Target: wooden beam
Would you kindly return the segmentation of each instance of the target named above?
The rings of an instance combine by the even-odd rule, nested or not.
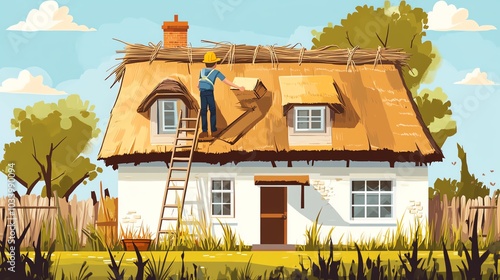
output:
[[[303,193],[305,193],[304,189],[304,185],[301,185],[301,209],[304,209],[305,205],[303,204],[305,204],[305,200],[304,198],[305,194]]]
[[[255,175],[254,177],[254,181],[255,185],[309,185],[309,175]]]
[[[294,167],[292,165],[292,161],[288,161],[288,163],[287,167]]]
[[[275,161],[271,161],[272,167],[274,168],[278,167],[277,166]]]
[[[393,161],[388,162],[390,163],[390,168],[394,168],[395,164],[395,162]]]
[[[350,160],[346,160],[346,167],[348,168],[350,164]]]
[[[315,161],[313,159],[311,162],[311,166],[314,166]]]

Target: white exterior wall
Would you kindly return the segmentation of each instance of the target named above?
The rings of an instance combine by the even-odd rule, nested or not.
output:
[[[235,206],[234,217],[220,219],[222,223],[229,223],[246,244],[260,244],[260,186],[254,185],[254,175],[309,175],[311,184],[324,184],[323,195],[312,186],[305,186],[305,209],[300,209],[300,186],[287,186],[287,244],[303,244],[305,240],[304,233],[321,210],[320,221],[324,235],[333,227],[333,243],[338,243],[341,237],[344,243],[350,238],[355,241],[387,233],[387,229],[395,229],[397,221],[402,220],[406,225],[413,224],[417,218],[424,224],[428,215],[428,180],[426,167],[400,166],[395,168],[381,167],[379,163],[371,163],[369,167],[359,167],[351,163],[351,167],[328,167],[328,163],[313,167],[303,164],[299,167],[288,168],[279,166],[275,168],[260,163],[260,167],[254,167],[239,163],[237,166],[193,165],[191,172],[184,212],[185,219],[193,215],[198,218],[203,208],[208,218],[210,214],[210,179],[229,178],[234,179],[235,193],[234,200]],[[167,173],[166,167],[159,164],[146,166],[120,165],[118,191],[119,199],[119,222],[133,215],[140,215],[142,219],[137,221],[136,226],[143,222],[155,233],[160,212]],[[393,180],[393,218],[361,221],[351,219],[351,192],[350,183],[351,179],[364,179]],[[211,218],[216,235],[223,236],[216,218]],[[420,214],[421,218],[416,217]]]

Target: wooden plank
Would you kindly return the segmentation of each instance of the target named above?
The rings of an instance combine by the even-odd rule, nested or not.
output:
[[[309,180],[309,175],[255,175],[254,177],[254,181],[255,185],[306,185],[306,186],[310,185]]]

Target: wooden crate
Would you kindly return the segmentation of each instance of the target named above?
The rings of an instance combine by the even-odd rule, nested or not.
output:
[[[231,90],[235,91],[236,96],[241,100],[250,99],[261,98],[267,91],[267,89],[259,78],[251,78],[237,77],[232,81],[237,85],[245,87],[245,91],[241,92],[236,88],[231,87]]]

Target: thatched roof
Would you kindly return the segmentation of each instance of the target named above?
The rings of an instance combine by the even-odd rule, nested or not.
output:
[[[156,88],[154,88],[150,94],[146,96],[137,109],[137,112],[142,113],[146,112],[156,100],[163,98],[176,98],[182,100],[186,104],[189,109],[198,109],[199,107],[197,102],[189,92],[185,86],[181,82],[171,79],[165,79],[164,81],[160,82]]]
[[[335,85],[332,76],[324,75],[319,75],[315,76],[280,76],[279,79],[282,96],[282,105],[284,109],[284,114],[295,105],[316,105],[323,104],[328,106],[333,110],[339,113],[343,112],[343,108],[344,106],[340,99],[341,98],[334,85]]]
[[[197,87],[199,71],[205,66],[201,62],[204,52],[210,50],[226,60],[216,67],[232,80],[236,77],[259,78],[267,89],[267,93],[259,99],[242,102],[230,88],[222,83],[216,83],[215,92],[218,128],[223,129],[219,138],[211,142],[200,142],[192,160],[200,162],[218,163],[250,161],[311,160],[343,160],[432,162],[442,160],[443,155],[424,124],[409,91],[403,83],[401,70],[408,56],[399,50],[382,49],[376,50],[345,50],[333,49],[311,50],[269,47],[265,53],[254,46],[244,46],[224,45],[213,48],[183,48],[161,49],[157,46],[127,45],[123,62],[115,69],[116,79],[121,81],[121,88],[113,110],[99,155],[109,165],[131,162],[168,161],[172,147],[167,145],[152,145],[150,139],[149,111],[143,113],[135,111],[160,83],[166,79],[175,80],[184,85],[194,99],[199,103],[199,95]],[[326,103],[341,105],[344,111],[335,115],[332,124],[332,144],[327,146],[289,146],[287,124],[282,108],[293,92],[283,92],[279,78],[285,76],[329,76],[335,83],[334,91],[328,88]],[[301,91],[299,99],[308,100],[307,96]]]

